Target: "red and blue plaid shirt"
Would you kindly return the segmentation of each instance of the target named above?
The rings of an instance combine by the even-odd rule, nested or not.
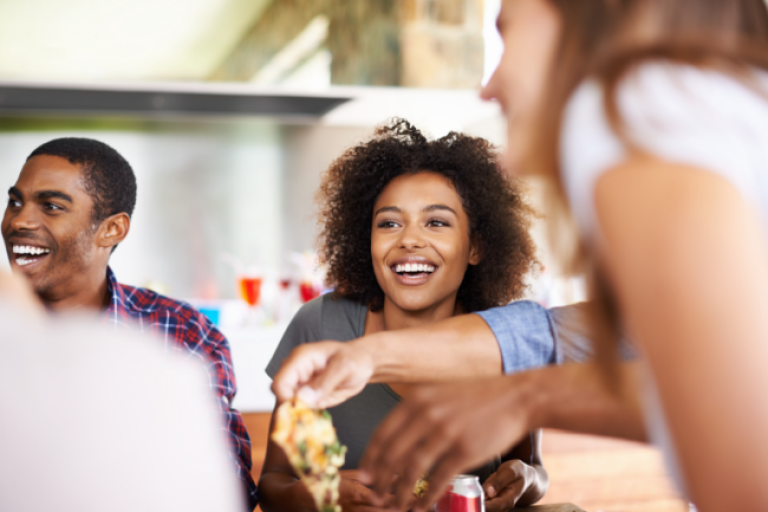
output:
[[[111,299],[105,315],[105,322],[146,333],[164,342],[167,350],[184,350],[189,356],[199,358],[209,371],[211,387],[218,397],[224,418],[231,454],[236,459],[238,476],[244,481],[248,495],[249,510],[253,510],[258,502],[258,490],[251,474],[252,463],[250,439],[240,413],[230,406],[236,392],[236,384],[228,341],[205,316],[190,305],[168,298],[146,289],[119,284],[109,267],[107,271],[108,286]]]

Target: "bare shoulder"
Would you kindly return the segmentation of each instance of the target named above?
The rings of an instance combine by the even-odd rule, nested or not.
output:
[[[601,175],[595,184],[594,197],[595,207],[604,244],[610,247],[616,243],[627,246],[628,250],[666,250],[677,241],[699,234],[699,230],[712,224],[738,223],[746,216],[754,215],[738,189],[727,179],[716,173],[703,168],[666,161],[652,156],[638,155],[625,160]]]

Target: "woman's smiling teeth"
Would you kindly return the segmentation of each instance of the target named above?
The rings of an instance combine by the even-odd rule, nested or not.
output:
[[[50,249],[31,246],[23,246],[15,245],[11,248],[13,253],[19,255],[15,260],[16,264],[20,266],[25,266],[37,260],[37,256],[50,253]]]
[[[394,269],[396,273],[422,273],[424,272],[431,273],[435,271],[435,267],[433,265],[425,264],[417,264],[401,264],[395,265]]]

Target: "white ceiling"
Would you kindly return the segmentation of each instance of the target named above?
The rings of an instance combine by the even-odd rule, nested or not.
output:
[[[230,52],[272,0],[0,0],[0,78],[52,80],[132,80],[163,79],[192,80],[206,78]]]

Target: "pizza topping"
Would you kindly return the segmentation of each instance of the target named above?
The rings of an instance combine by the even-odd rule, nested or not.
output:
[[[415,485],[413,492],[419,499],[424,496],[428,490],[429,486],[428,478],[428,474],[424,474],[423,476],[418,479]]]
[[[342,512],[338,504],[338,489],[340,481],[339,469],[344,463],[346,447],[340,444],[332,424],[330,412],[323,410],[312,409],[298,399],[280,404],[276,411],[275,429],[271,439],[284,450],[294,470],[300,477],[314,498],[318,512]]]

